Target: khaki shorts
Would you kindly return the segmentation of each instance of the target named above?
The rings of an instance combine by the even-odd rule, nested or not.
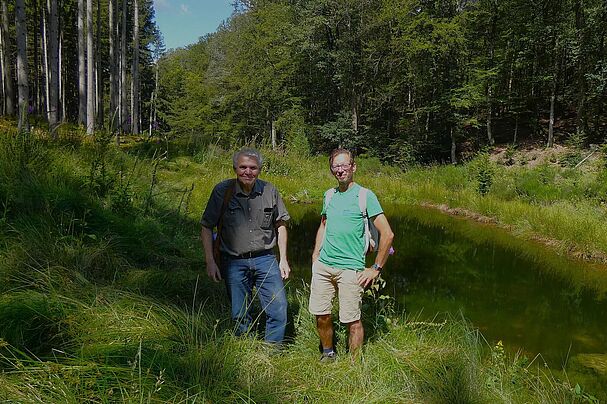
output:
[[[348,269],[342,269],[330,267],[317,260],[312,265],[312,273],[311,290],[309,304],[309,310],[314,315],[322,315],[331,314],[332,310],[332,301],[337,290],[339,301],[339,318],[342,323],[349,323],[360,320],[363,288],[358,283],[357,275],[359,271]]]

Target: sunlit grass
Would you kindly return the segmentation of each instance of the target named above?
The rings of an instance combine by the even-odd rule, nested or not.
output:
[[[451,319],[439,324],[419,322],[400,313],[384,313],[391,321],[382,327],[371,327],[381,320],[375,312],[366,313],[368,337],[362,355],[353,359],[347,351],[345,328],[337,326],[339,359],[334,363],[320,366],[314,319],[307,311],[307,288],[294,282],[287,289],[294,324],[288,344],[278,353],[253,337],[234,337],[223,286],[207,280],[198,237],[198,220],[214,183],[232,176],[231,152],[213,148],[198,151],[193,157],[154,154],[152,148],[124,152],[114,146],[66,138],[60,147],[37,139],[20,139],[12,132],[0,140],[0,399],[12,402],[319,402],[570,402],[577,398],[573,388],[517,358],[510,358],[497,347],[490,346],[462,319]],[[605,217],[596,201],[548,201],[544,198],[512,199],[512,192],[496,188],[483,198],[477,195],[473,176],[466,166],[401,169],[382,165],[377,159],[368,158],[359,160],[358,182],[376,191],[382,201],[398,203],[404,209],[426,202],[464,208],[493,217],[523,237],[542,235],[558,238],[561,248],[583,242],[600,251],[607,243],[601,221]],[[267,151],[268,165],[262,177],[276,183],[286,200],[297,202],[320,202],[323,192],[334,183],[325,156],[302,157]],[[494,181],[515,184],[517,179],[504,172]]]

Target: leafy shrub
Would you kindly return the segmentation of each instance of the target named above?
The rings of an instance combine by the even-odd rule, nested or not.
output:
[[[470,167],[472,175],[475,179],[477,183],[477,192],[482,196],[486,195],[490,190],[493,183],[495,172],[495,168],[489,158],[489,153],[483,152],[471,163]]]

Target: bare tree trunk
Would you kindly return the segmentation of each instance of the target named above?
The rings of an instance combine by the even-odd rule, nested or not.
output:
[[[5,95],[4,84],[4,68],[2,44],[2,32],[0,28],[0,84],[1,96],[2,98],[0,102],[0,110],[1,115],[6,115]]]
[[[558,62],[559,46],[558,37],[555,41],[554,53],[553,74],[551,90],[550,103],[550,113],[548,134],[547,147],[553,147],[554,141],[554,123],[555,119],[554,114],[558,76],[558,68],[559,64]]]
[[[1,114],[6,116],[6,103],[5,101],[6,97],[4,79],[4,73],[5,69],[4,64],[4,46],[3,31],[0,23],[0,87],[2,99],[0,103],[1,107]]]
[[[84,12],[84,0],[78,0],[78,20],[77,24],[78,36],[78,92],[79,96],[78,103],[78,124],[83,126],[86,122],[86,75],[85,42]]]
[[[351,100],[351,110],[352,128],[354,132],[354,133],[358,133],[359,123],[358,104],[355,89],[352,89]]]
[[[519,118],[518,113],[516,113],[515,120],[515,125],[513,141],[513,145],[516,145],[518,132],[518,128]]]
[[[451,162],[454,166],[455,165],[457,164],[456,153],[456,143],[453,131],[453,127],[450,128],[451,148]]]
[[[39,50],[38,46],[39,42],[39,29],[35,29],[40,26],[34,23],[33,36],[33,64],[34,62],[33,71],[33,88],[32,92],[34,97],[32,102],[34,110],[38,112],[41,108],[42,104],[40,88],[40,75],[39,54]],[[38,1],[34,1],[33,10],[34,20],[39,23],[41,19],[39,12]],[[42,49],[42,46],[39,48]]]
[[[487,90],[487,107],[488,111],[487,112],[486,125],[488,141],[490,145],[494,145],[495,141],[493,137],[492,128],[492,112],[493,114],[492,105],[492,88],[491,84],[489,84]]]
[[[49,69],[50,77],[49,81],[50,87],[49,92],[50,96],[49,101],[48,115],[49,121],[49,131],[53,139],[56,139],[56,127],[58,123],[59,101],[59,89],[58,46],[58,25],[57,4],[57,0],[47,0],[47,5],[49,13],[49,24],[48,47],[50,68]]]
[[[3,79],[5,87],[5,99],[6,113],[9,115],[15,115],[14,93],[10,54],[10,37],[8,34],[9,21],[8,10],[6,0],[1,0],[2,4],[2,31],[3,43],[2,41],[3,49]],[[22,6],[23,2],[21,2]]]
[[[586,79],[586,61],[587,47],[586,22],[583,5],[581,0],[576,0],[574,5],[577,35],[579,50],[579,54],[577,64],[576,74],[578,94],[577,106],[576,129],[577,135],[582,136],[586,135],[587,129],[586,104],[587,80]]]
[[[131,98],[132,122],[132,134],[139,134],[139,121],[140,117],[139,108],[139,85],[140,87],[139,78],[139,13],[138,0],[133,0],[133,44],[132,67],[132,72],[131,76],[132,84],[131,86],[132,90]]]
[[[271,141],[272,149],[275,150],[277,146],[276,131],[276,126],[275,124],[276,122],[272,116],[271,117]]]
[[[102,32],[101,21],[102,20],[101,13],[101,1],[97,0],[97,18],[96,47],[95,54],[97,55],[96,60],[96,99],[97,103],[96,114],[96,120],[98,128],[103,128],[104,124],[104,78],[103,73],[104,71],[101,64],[101,36]]]
[[[95,129],[95,79],[93,47],[93,19],[92,0],[87,0],[86,9],[86,20],[87,42],[87,108],[86,112],[87,118],[86,120],[87,124],[87,134],[92,135]]]
[[[109,89],[110,105],[109,130],[112,135],[116,129],[117,103],[117,81],[116,66],[115,37],[115,23],[114,0],[109,0],[108,3],[109,10],[108,14],[109,18],[109,60],[110,85]]]
[[[24,0],[16,0],[16,26],[17,48],[17,67],[18,89],[18,105],[19,111],[18,130],[21,132],[29,132],[28,110],[29,106],[28,68],[27,51],[27,43],[26,39],[27,31],[25,7]]]
[[[42,32],[43,54],[45,86],[44,111],[47,121],[49,121],[50,97],[50,77],[48,55],[49,57],[48,44],[47,15],[48,8],[42,7]]]
[[[128,10],[127,5],[127,0],[122,1],[121,41],[120,62],[121,73],[120,82],[120,114],[121,132],[123,133],[127,132],[129,127],[127,119],[128,110],[127,105],[127,93],[126,89],[127,83],[127,70],[126,66],[127,62],[126,58],[127,54],[126,41],[126,30],[127,14]],[[118,138],[116,142],[120,142]]]
[[[152,130],[155,123],[156,109],[156,101],[158,88],[159,68],[159,64],[156,60],[155,73],[155,84],[154,89],[151,96],[150,103],[149,129],[148,139],[152,137]]]
[[[63,31],[60,35],[59,50],[59,86],[61,110],[61,114],[60,121],[63,122],[66,120],[65,83],[65,77],[63,63],[63,46],[64,38]]]

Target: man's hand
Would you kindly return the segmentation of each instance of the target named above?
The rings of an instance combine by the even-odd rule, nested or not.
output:
[[[314,251],[312,255],[312,263],[313,263],[318,260],[320,253],[321,252],[318,252]]]
[[[207,274],[213,281],[218,282],[222,280],[222,279],[219,268],[214,260],[212,261],[207,263],[206,268],[207,266]]]
[[[279,265],[279,267],[281,274],[282,279],[284,280],[288,279],[289,276],[291,271],[290,267],[287,261],[288,260],[280,260]]]
[[[373,280],[379,276],[379,271],[376,270],[372,268],[366,268],[357,275],[358,280],[358,284],[364,288],[366,288],[369,284],[373,282]]]

